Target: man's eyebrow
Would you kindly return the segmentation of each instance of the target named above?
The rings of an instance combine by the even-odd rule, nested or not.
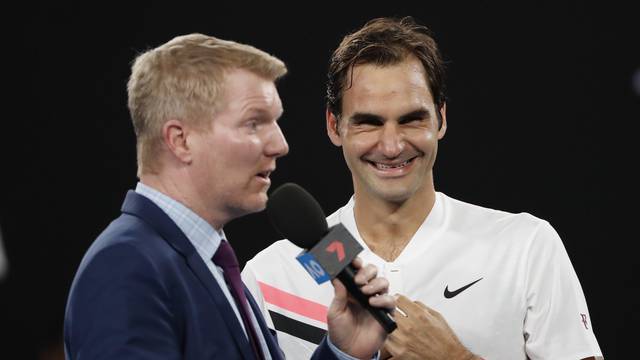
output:
[[[357,112],[359,113],[354,113],[349,119],[350,122],[358,124],[359,123],[380,123],[384,122],[384,117],[375,114],[369,113],[361,113]]]
[[[417,119],[428,119],[431,117],[431,113],[428,109],[424,108],[420,108],[422,109],[415,110],[400,116],[399,121],[400,122]]]
[[[260,107],[251,107],[247,109],[246,110],[246,114],[250,114],[251,116],[255,116],[267,118],[271,118],[273,114],[268,110],[264,108]],[[277,114],[276,119],[280,119],[284,113],[284,108],[282,111]]]

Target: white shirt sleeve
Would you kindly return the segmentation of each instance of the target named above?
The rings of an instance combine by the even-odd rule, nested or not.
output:
[[[581,286],[562,242],[556,231],[545,221],[539,227],[530,245],[526,268],[526,302],[527,306],[524,326],[525,348],[528,357],[533,360],[541,359],[574,360],[593,356],[603,357],[595,337],[585,298]]]

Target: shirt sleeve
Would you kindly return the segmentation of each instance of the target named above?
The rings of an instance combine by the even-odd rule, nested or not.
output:
[[[524,326],[525,348],[528,357],[533,360],[543,359],[574,360],[593,356],[603,357],[595,337],[584,294],[578,279],[562,242],[556,231],[546,222],[542,222],[532,240],[527,258],[526,273],[526,314]]]
[[[347,354],[343,352],[334,345],[331,341],[327,335],[326,340],[329,347],[334,353],[337,357],[338,359],[343,360],[358,360],[358,359]],[[374,355],[372,359],[373,360],[378,360],[380,357],[380,351],[377,351]]]

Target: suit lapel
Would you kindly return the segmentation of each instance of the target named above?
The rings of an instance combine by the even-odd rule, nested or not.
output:
[[[261,331],[269,349],[269,351],[273,360],[282,360],[285,358],[277,342],[276,335],[272,334],[265,321],[261,311],[249,290],[243,285],[244,289],[245,295],[254,314],[257,320]]]
[[[187,259],[188,264],[211,296],[224,320],[232,334],[234,339],[245,359],[255,359],[250,343],[241,326],[239,321],[232,308],[217,282],[214,278],[198,253],[194,251]]]
[[[122,212],[141,218],[157,231],[176,251],[186,258],[188,265],[210,295],[218,310],[231,333],[234,341],[245,359],[255,359],[251,346],[232,308],[217,282],[206,265],[189,240],[164,211],[147,198],[130,190],[126,196],[125,201],[122,207]]]

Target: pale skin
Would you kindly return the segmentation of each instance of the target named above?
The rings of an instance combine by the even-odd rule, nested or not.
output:
[[[160,165],[157,172],[140,174],[141,182],[158,190],[185,205],[208,222],[214,229],[219,230],[232,219],[265,209],[270,182],[269,176],[276,169],[276,159],[287,154],[289,148],[277,122],[284,111],[274,82],[242,69],[234,69],[227,73],[221,108],[202,124],[177,118],[167,120],[162,127],[163,150],[156,155]],[[372,317],[349,297],[344,287],[338,281],[334,281],[335,295],[328,314],[329,337],[339,349],[352,356],[360,358],[371,358],[382,346],[386,338],[386,333]],[[372,306],[390,309],[395,308],[395,300],[388,292],[388,280],[376,277],[377,270],[373,265],[363,266],[359,261],[354,264],[359,268],[355,280],[365,294],[372,296],[370,302]]]
[[[429,214],[435,201],[433,170],[438,148],[438,141],[444,137],[447,128],[446,105],[437,108],[426,80],[425,69],[416,57],[411,56],[399,63],[382,67],[371,64],[357,65],[345,78],[353,80],[343,93],[340,119],[327,109],[326,116],[327,133],[333,144],[342,148],[345,159],[352,174],[355,201],[354,212],[358,231],[371,250],[386,261],[393,261],[402,251]],[[383,351],[383,358],[408,359],[480,359],[464,347],[441,315],[427,306],[399,295],[398,306],[406,316],[396,314],[398,328],[388,338]]]

